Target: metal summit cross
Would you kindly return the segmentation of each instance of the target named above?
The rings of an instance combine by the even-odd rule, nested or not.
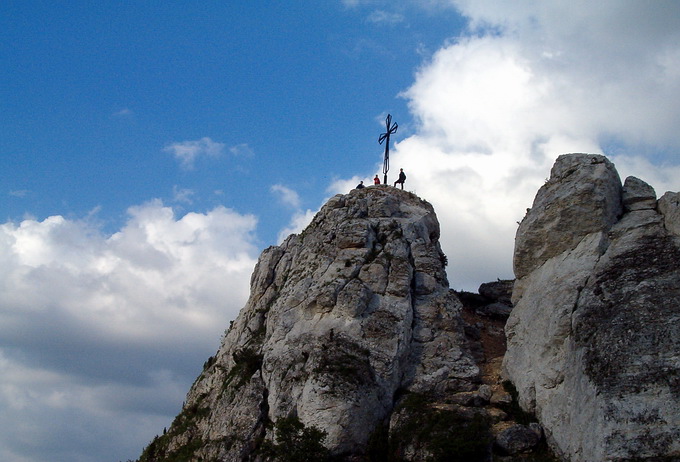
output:
[[[387,184],[387,173],[389,169],[389,145],[390,135],[396,133],[398,126],[396,122],[392,124],[392,117],[389,113],[386,118],[386,132],[380,135],[378,140],[380,145],[385,141],[384,165],[383,166],[384,180],[383,184]]]

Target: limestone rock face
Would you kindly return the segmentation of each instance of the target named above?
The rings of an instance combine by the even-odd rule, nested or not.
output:
[[[631,176],[626,178],[623,186],[622,195],[622,203],[625,211],[627,212],[636,210],[655,209],[657,201],[655,191],[650,185],[639,179]]]
[[[518,230],[514,261],[517,274],[513,295],[514,307],[506,326],[508,346],[503,369],[518,389],[521,407],[536,414],[553,449],[568,461],[675,460],[680,457],[680,279],[680,240],[678,232],[678,195],[667,192],[657,206],[654,189],[637,178],[629,177],[622,188],[613,165],[601,156],[567,155],[558,158],[549,182],[539,190],[534,204]]]
[[[480,285],[478,291],[480,295],[498,303],[509,304],[511,303],[511,299],[514,282],[513,280],[499,280],[492,282],[484,283]]]
[[[669,232],[677,236],[680,236],[680,193],[675,192],[666,192],[658,201],[658,209],[664,218],[664,225]]]
[[[611,162],[603,156],[588,154],[571,154],[559,156],[552,169],[550,178],[540,190],[517,231],[513,265],[516,278],[522,278],[551,258],[575,248],[587,234],[611,227],[622,213],[621,193],[622,187],[618,174]]]
[[[314,426],[327,432],[326,446],[335,454],[350,459],[365,454],[369,437],[378,425],[388,421],[396,401],[405,393],[449,393],[474,390],[479,371],[467,347],[458,299],[448,287],[444,266],[446,259],[439,246],[439,225],[431,205],[410,193],[381,185],[358,190],[331,198],[303,233],[291,236],[280,246],[265,249],[252,275],[250,298],[231,327],[215,357],[210,359],[188,394],[186,405],[167,434],[161,437],[153,451],[164,455],[147,460],[157,460],[184,451],[204,460],[256,460],[261,442],[272,438],[271,424],[287,416],[297,416],[305,426]]]

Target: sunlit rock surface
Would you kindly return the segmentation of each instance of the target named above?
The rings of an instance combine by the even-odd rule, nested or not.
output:
[[[461,303],[448,287],[444,265],[446,260],[439,246],[439,225],[431,205],[411,193],[384,186],[367,188],[331,198],[302,234],[290,236],[282,245],[264,250],[251,278],[251,292],[249,300],[229,330],[216,356],[210,359],[190,391],[184,409],[166,435],[156,441],[157,461],[182,451],[207,460],[253,460],[263,441],[272,439],[272,424],[289,415],[297,416],[304,425],[317,427],[328,433],[325,444],[334,454],[349,458],[364,455],[369,438],[379,424],[387,422],[399,397],[407,393],[439,395],[473,390],[480,371],[468,349],[460,315]]]
[[[580,461],[680,460],[680,356],[680,248],[678,198],[677,193],[666,193],[657,205],[655,190],[641,180],[629,177],[622,186],[613,164],[602,156],[577,154],[559,156],[549,180],[541,189],[517,232],[514,264],[517,278],[513,293],[514,308],[506,326],[508,344],[503,367],[519,391],[520,404],[538,417],[553,448],[567,460]]]

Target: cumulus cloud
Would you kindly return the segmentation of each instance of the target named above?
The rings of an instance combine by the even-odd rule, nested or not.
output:
[[[280,245],[290,234],[298,234],[303,231],[312,220],[318,211],[308,210],[296,210],[291,219],[290,223],[279,232],[277,236],[277,241]]]
[[[309,209],[305,210],[301,209],[301,201],[298,193],[290,188],[280,184],[276,184],[270,187],[271,192],[277,196],[280,202],[293,210],[293,214],[288,225],[281,229],[277,236],[277,241],[280,245],[290,234],[299,233],[309,224],[318,210],[314,211]]]
[[[33,455],[32,461],[40,461],[40,454],[51,454],[51,460],[80,460],[73,450],[112,441],[109,453],[100,456],[113,460],[126,450],[132,459],[163,426],[168,426],[202,363],[218,346],[218,339],[229,320],[234,318],[248,296],[248,282],[258,251],[254,241],[255,218],[220,206],[206,213],[189,213],[180,217],[158,200],[130,208],[128,221],[119,231],[109,236],[90,223],[57,216],[0,225],[0,367],[0,426],[5,430],[0,436],[1,460],[21,460],[17,454]],[[53,422],[70,422],[67,431]]]
[[[440,6],[456,7],[469,21],[469,29],[440,48],[417,71],[413,84],[402,93],[416,122],[412,135],[395,143],[391,153],[391,182],[401,166],[409,175],[405,187],[433,203],[442,225],[442,245],[449,258],[449,277],[451,286],[474,291],[481,282],[512,277],[512,254],[516,227],[559,154],[574,152],[606,153],[617,165],[622,178],[633,174],[652,184],[660,192],[680,189],[677,178],[680,168],[675,152],[680,146],[680,107],[675,103],[680,96],[680,29],[680,4],[666,0],[651,6],[640,2],[530,1],[510,4],[502,1],[450,0],[437,2]],[[343,192],[355,185],[357,177],[336,182],[334,191]]]
[[[366,185],[373,184],[371,180],[370,183],[368,180],[356,175],[348,179],[344,179],[340,178],[333,180],[329,186],[327,191],[332,194],[346,194],[353,189],[358,185],[360,181],[364,181]],[[381,180],[382,182],[382,176],[380,176]]]
[[[164,147],[164,151],[172,154],[180,163],[183,169],[190,170],[194,169],[195,160],[200,156],[216,157],[220,155],[224,152],[225,146],[223,143],[216,142],[207,136],[197,140],[178,142],[172,143]]]
[[[417,133],[396,144],[391,164],[403,166],[410,175],[406,185],[435,204],[442,226],[442,244],[449,257],[451,285],[474,290],[479,283],[501,277],[512,277],[511,265],[516,221],[520,220],[559,154],[573,152],[607,153],[619,166],[621,177],[635,173],[661,190],[677,188],[678,161],[665,155],[669,147],[676,150],[680,145],[677,127],[680,122],[680,107],[673,103],[680,96],[679,39],[680,4],[662,1],[653,8],[636,2],[523,2],[511,5],[500,1],[452,1],[470,21],[470,32],[442,47],[417,73],[414,84],[403,93],[418,124]],[[646,152],[635,152],[642,146]]]
[[[301,204],[300,198],[297,192],[287,187],[280,184],[272,185],[270,189],[278,198],[284,205],[295,208],[299,208]]]

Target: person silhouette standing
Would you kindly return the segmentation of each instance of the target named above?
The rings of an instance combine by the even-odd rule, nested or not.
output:
[[[395,181],[394,186],[396,187],[397,184],[401,184],[401,188],[403,191],[403,186],[406,179],[406,176],[403,170],[403,168],[400,168],[400,171],[398,179]]]
[[[380,185],[381,183],[379,178],[377,174],[376,175],[374,178],[374,185]]]

